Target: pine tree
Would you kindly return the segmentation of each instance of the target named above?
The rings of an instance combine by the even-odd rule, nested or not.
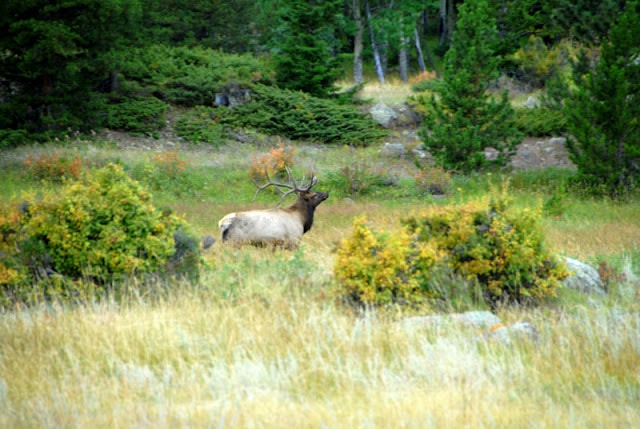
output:
[[[114,71],[114,53],[119,47],[131,45],[140,26],[141,0],[69,0],[64,2],[48,0],[5,0],[0,6],[0,76],[18,87],[18,91],[10,90],[11,96],[8,102],[0,104],[0,128],[25,128],[30,131],[65,130],[69,128],[86,128],[95,117],[92,111],[98,104],[93,96],[95,88]]]
[[[498,42],[498,36],[494,16],[487,0],[472,1],[460,5],[459,16],[451,48],[445,56],[445,75],[443,85],[438,91],[439,98],[432,97],[428,106],[430,111],[426,118],[426,128],[422,130],[422,136],[437,162],[445,168],[467,173],[492,166],[505,166],[520,139],[512,121],[513,113],[506,90],[496,101],[488,92],[490,84],[496,81],[499,75],[498,67],[500,60],[494,53]],[[495,159],[486,159],[485,150],[490,147],[496,149],[498,153]]]
[[[639,185],[640,173],[640,33],[636,30],[639,21],[638,2],[629,2],[616,23],[609,32],[609,39],[601,46],[601,55],[595,67],[585,78],[577,82],[579,88],[567,100],[565,110],[568,122],[568,129],[571,136],[568,140],[568,147],[571,158],[578,168],[579,180],[612,196],[619,196]]]
[[[341,72],[338,61],[334,54],[330,41],[333,40],[332,33],[336,24],[336,17],[340,10],[341,2],[336,0],[324,1],[291,0],[283,11],[284,35],[279,47],[279,51],[276,57],[276,71],[278,85],[284,89],[299,90],[318,97],[325,97],[335,89],[335,82]]]

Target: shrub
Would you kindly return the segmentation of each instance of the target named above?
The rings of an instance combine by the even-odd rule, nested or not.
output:
[[[260,85],[254,85],[250,102],[236,106],[232,109],[219,109],[221,123],[233,127],[249,127],[271,135],[280,135],[295,140],[306,140],[327,143],[338,143],[356,146],[366,146],[381,139],[386,133],[376,122],[351,107],[339,105],[333,101],[313,97],[301,92],[284,90]]]
[[[37,198],[28,198],[20,205],[5,209],[0,221],[1,236],[0,285],[5,296],[39,281],[51,282],[55,279],[64,279],[57,285],[63,287],[78,283],[104,286],[127,277],[162,272],[172,263],[173,272],[196,272],[199,258],[188,260],[192,267],[184,266],[182,261],[170,260],[176,253],[176,236],[180,235],[182,242],[190,241],[192,254],[197,248],[197,241],[189,231],[189,226],[179,217],[156,209],[151,203],[150,196],[139,183],[127,176],[119,166],[110,164],[92,174],[87,173],[78,181],[66,183],[56,194],[47,194]]]
[[[332,191],[344,196],[354,197],[373,194],[376,190],[389,187],[396,184],[399,180],[398,175],[387,171],[381,164],[375,163],[365,159],[357,159],[337,170],[329,172],[328,177],[323,182],[324,186],[328,186]]]
[[[38,156],[27,156],[24,162],[30,176],[37,180],[46,180],[56,182],[60,182],[65,178],[78,179],[82,171],[84,162],[77,154],[73,159],[59,153],[52,153],[50,154],[42,154]]]
[[[541,215],[541,209],[516,210],[511,207],[512,203],[505,195],[488,203],[472,203],[458,207],[451,206],[435,208],[421,215],[408,217],[401,222],[418,241],[427,241],[443,252],[446,257],[442,260],[455,274],[465,279],[473,279],[481,285],[485,297],[489,302],[506,301],[522,302],[539,300],[555,296],[560,280],[566,276],[566,269],[545,249],[542,231],[538,221]]]
[[[567,130],[567,124],[565,116],[561,111],[544,108],[521,108],[515,110],[515,115],[514,120],[516,128],[525,135],[538,137],[564,135]]]
[[[240,55],[223,53],[214,50],[197,47],[170,47],[158,45],[142,48],[126,51],[126,58],[122,65],[122,74],[131,89],[137,87],[139,91],[153,94],[169,103],[190,106],[204,105],[211,106],[215,104],[215,96],[230,84],[246,86],[256,82],[272,83],[274,74],[271,69],[251,55]]]
[[[17,146],[25,143],[29,141],[29,134],[27,130],[19,129],[21,130],[0,129],[0,149]]]
[[[343,240],[338,249],[334,272],[340,287],[339,293],[347,303],[362,306],[374,305],[379,306],[395,304],[405,304],[413,306],[419,306],[435,296],[429,287],[429,276],[438,258],[436,251],[428,242],[416,242],[404,228],[396,232],[374,231],[367,225],[365,216],[355,219],[351,236]]]
[[[574,50],[569,42],[560,42],[548,48],[544,41],[533,35],[531,35],[526,45],[506,58],[518,64],[520,74],[519,78],[525,83],[537,87],[542,87],[546,85],[547,80],[560,71],[562,67],[567,65],[570,57],[574,55]]]
[[[115,104],[110,104],[107,109],[107,118],[104,125],[109,128],[125,130],[133,132],[151,135],[165,126],[165,121],[164,117],[167,107],[166,103],[153,97],[142,98],[144,99],[127,98]]]
[[[280,141],[277,147],[273,148],[267,153],[254,157],[251,165],[250,176],[254,181],[261,181],[265,179],[265,174],[267,174],[271,177],[286,177],[287,175],[286,167],[293,167],[293,158],[295,154],[295,149],[291,146],[285,146],[284,142]]]
[[[175,179],[181,175],[185,170],[188,164],[188,162],[182,158],[177,149],[173,150],[166,150],[153,156],[152,159],[157,167],[161,175],[170,179]]]
[[[212,144],[219,147],[223,141],[223,127],[218,123],[216,109],[200,106],[192,110],[179,116],[174,126],[174,130],[178,136],[195,143],[200,143],[200,142]]]
[[[435,166],[433,167],[420,167],[413,175],[415,182],[414,187],[420,194],[439,195],[445,195],[451,179],[451,173],[439,167]]]
[[[335,271],[341,294],[352,302],[368,305],[417,303],[435,299],[446,299],[439,284],[444,275],[477,284],[485,300],[492,305],[498,302],[536,302],[554,296],[561,281],[567,274],[566,268],[546,250],[539,224],[540,209],[514,210],[508,197],[504,193],[491,202],[472,202],[462,206],[434,207],[421,214],[409,216],[401,221],[401,228],[393,233],[371,231],[361,218],[355,223],[352,235],[342,242],[338,250]]]

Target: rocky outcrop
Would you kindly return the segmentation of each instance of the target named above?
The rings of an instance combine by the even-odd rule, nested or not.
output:
[[[587,264],[571,258],[566,257],[564,258],[571,275],[563,281],[563,286],[584,293],[599,295],[605,295],[606,291],[597,270],[591,266]]]

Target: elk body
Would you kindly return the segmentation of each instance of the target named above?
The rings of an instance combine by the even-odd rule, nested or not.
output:
[[[221,231],[223,243],[232,243],[238,245],[249,244],[259,246],[281,246],[287,248],[297,248],[302,238],[303,234],[310,230],[313,224],[315,210],[317,206],[329,197],[328,193],[310,191],[319,182],[313,174],[307,186],[299,186],[292,177],[291,172],[287,167],[288,183],[277,183],[272,181],[266,172],[267,183],[257,188],[256,195],[262,190],[272,185],[281,195],[280,203],[287,196],[294,193],[298,196],[296,202],[288,208],[278,208],[237,212],[228,214],[221,219],[218,225]]]

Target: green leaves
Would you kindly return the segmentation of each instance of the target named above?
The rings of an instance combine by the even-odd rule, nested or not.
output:
[[[586,79],[579,80],[577,90],[567,99],[565,111],[568,122],[568,131],[572,137],[567,141],[571,159],[578,166],[579,179],[596,191],[605,193],[611,196],[620,196],[639,186],[640,176],[640,64],[640,36],[637,31],[637,23],[640,19],[637,2],[628,2],[624,12],[611,30],[609,40],[602,45],[602,53],[595,68],[590,71]]]
[[[150,196],[141,185],[125,174],[120,166],[109,164],[77,181],[70,181],[55,194],[46,194],[40,198],[30,198],[9,216],[0,219],[0,231],[7,229],[12,233],[0,236],[0,249],[8,246],[14,248],[11,254],[0,254],[9,259],[0,261],[0,265],[24,273],[22,277],[15,276],[8,286],[21,286],[12,282],[35,282],[46,279],[52,275],[61,276],[70,281],[82,280],[102,285],[130,276],[148,273],[159,273],[166,269],[170,261],[174,267],[180,266],[179,261],[170,260],[176,253],[174,237],[180,230],[181,240],[194,242],[197,253],[197,241],[188,231],[188,225],[179,217],[161,212],[152,205]],[[191,257],[190,261],[196,268],[200,257]],[[185,271],[193,271],[193,266]]]
[[[288,2],[288,7],[282,12],[282,19],[284,23],[284,34],[278,45],[279,53],[275,59],[278,84],[285,89],[303,91],[317,97],[327,97],[334,89],[334,82],[341,73],[337,58],[333,55],[332,48],[336,42],[330,35],[335,30],[336,22],[335,18],[338,13],[341,2],[335,0],[319,2],[313,1],[294,0]]]
[[[460,17],[454,36],[454,42],[445,57],[446,74],[443,85],[437,89],[439,98],[433,97],[427,102],[428,113],[425,119],[425,127],[420,133],[437,162],[446,169],[467,173],[493,166],[505,166],[520,139],[519,134],[513,122],[513,112],[506,91],[499,97],[493,97],[488,93],[489,85],[497,78],[499,58],[494,54],[497,43],[497,33],[494,19],[487,1],[483,0],[476,2],[467,2],[460,7]],[[487,148],[495,148],[497,155],[489,160],[484,153]]]
[[[331,101],[314,97],[298,91],[289,91],[261,85],[254,85],[251,96],[251,102],[239,105],[221,114],[220,122],[229,126],[244,126],[256,129],[268,134],[285,136],[292,139],[308,140],[326,143],[337,143],[358,146],[366,146],[381,139],[386,133],[372,120],[351,107],[339,105]]]

